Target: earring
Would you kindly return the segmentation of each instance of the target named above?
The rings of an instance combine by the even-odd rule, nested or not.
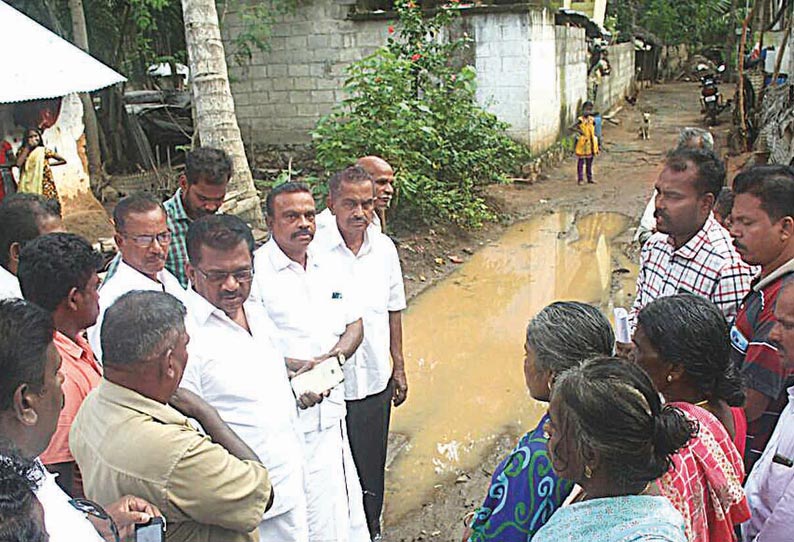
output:
[[[671,383],[673,379],[672,375],[670,374],[668,374],[666,378],[666,381],[669,383]]]
[[[584,470],[584,474],[585,478],[589,479],[592,478],[593,473],[592,470],[589,465],[585,465]]]

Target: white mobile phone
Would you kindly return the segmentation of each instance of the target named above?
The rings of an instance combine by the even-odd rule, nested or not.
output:
[[[296,398],[308,392],[312,392],[317,394],[321,394],[333,388],[344,380],[342,366],[345,360],[344,355],[340,354],[338,356],[329,358],[321,362],[309,371],[296,376],[291,379],[291,385]]]
[[[631,335],[629,330],[628,313],[625,308],[620,307],[614,309],[615,331],[616,341],[623,343],[631,343]]]

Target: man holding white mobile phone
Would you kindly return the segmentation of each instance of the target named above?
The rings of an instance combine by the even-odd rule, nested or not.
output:
[[[338,270],[317,260],[308,248],[315,234],[315,206],[313,196],[307,186],[299,183],[286,183],[273,189],[266,199],[266,217],[271,239],[255,252],[253,293],[260,301],[278,330],[277,336],[280,349],[287,359],[290,370],[299,370],[309,362],[337,363],[334,359],[340,353],[349,359],[361,343],[363,330],[360,311],[352,299],[347,277]],[[299,411],[307,461],[305,489],[311,542],[364,542],[369,540],[363,508],[360,484],[348,442],[345,423],[346,410],[343,384],[339,384],[330,389],[330,394],[319,406]]]
[[[230,215],[209,215],[192,222],[188,230],[186,243],[189,262],[185,267],[191,285],[186,297],[188,310],[187,327],[192,338],[188,348],[191,360],[183,377],[182,386],[196,393],[216,409],[223,420],[252,448],[267,467],[277,496],[259,526],[260,540],[264,542],[308,542],[308,530],[303,469],[303,441],[297,423],[297,410],[290,386],[284,360],[275,343],[276,330],[261,305],[249,299],[253,275],[253,257],[254,239],[249,227],[240,218]],[[316,394],[306,394],[301,398],[306,405],[314,404],[322,399]]]

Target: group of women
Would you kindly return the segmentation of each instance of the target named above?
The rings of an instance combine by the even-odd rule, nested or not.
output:
[[[745,400],[740,377],[729,362],[728,327],[720,311],[708,300],[690,295],[678,295],[657,300],[639,313],[632,359],[614,357],[615,338],[608,320],[598,309],[579,302],[556,302],[543,309],[528,325],[525,345],[524,374],[531,397],[550,405],[537,427],[526,434],[497,468],[483,504],[470,517],[464,537],[466,541],[533,542],[587,541],[592,542],[729,542],[736,539],[735,527],[750,518],[742,483],[745,476],[742,457],[747,425],[741,407]]]

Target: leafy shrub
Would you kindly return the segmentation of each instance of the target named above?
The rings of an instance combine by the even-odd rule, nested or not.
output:
[[[387,45],[348,67],[345,88],[348,97],[317,125],[313,134],[318,162],[329,171],[339,170],[351,164],[360,156],[375,154],[383,157],[397,169],[400,194],[398,208],[420,216],[452,221],[464,226],[477,226],[494,217],[479,194],[479,187],[493,182],[505,182],[509,174],[528,153],[524,147],[511,140],[504,131],[509,126],[481,108],[476,102],[475,89],[476,74],[471,66],[457,66],[455,52],[469,45],[471,40],[466,36],[454,39],[447,39],[450,20],[458,13],[454,6],[444,7],[431,17],[426,17],[412,1],[399,0],[394,3],[400,19],[399,32],[390,26]]]

